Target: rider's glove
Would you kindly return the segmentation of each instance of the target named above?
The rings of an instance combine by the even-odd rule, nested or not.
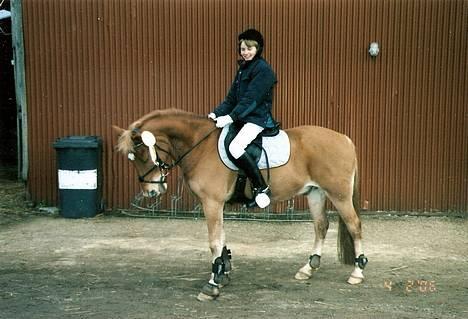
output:
[[[216,119],[216,127],[221,128],[225,127],[225,126],[230,124],[234,122],[233,121],[232,118],[228,115],[224,115],[226,116],[221,116],[217,118]]]
[[[216,118],[216,114],[214,113],[209,113],[207,117],[210,119],[214,120],[215,122]]]

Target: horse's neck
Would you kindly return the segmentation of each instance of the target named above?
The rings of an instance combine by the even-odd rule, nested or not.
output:
[[[209,129],[207,125],[203,123],[201,119],[179,118],[176,117],[165,119],[164,123],[158,123],[158,130],[166,136],[171,144],[173,149],[174,155],[176,157],[180,156],[193,146],[201,137],[200,136],[207,133]]]

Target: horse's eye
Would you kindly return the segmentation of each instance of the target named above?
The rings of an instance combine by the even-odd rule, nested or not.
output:
[[[135,154],[133,153],[128,153],[128,158],[130,161],[134,161],[135,159]]]

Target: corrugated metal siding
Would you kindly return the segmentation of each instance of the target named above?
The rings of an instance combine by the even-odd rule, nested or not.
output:
[[[236,68],[236,35],[246,27],[256,27],[264,33],[266,42],[265,55],[278,74],[279,82],[276,93],[275,115],[286,128],[304,124],[315,124],[331,128],[349,135],[356,143],[360,162],[362,204],[372,210],[467,210],[468,187],[467,60],[468,2],[463,0],[313,1],[219,1],[209,0],[147,1],[23,0],[30,141],[30,166],[29,187],[34,200],[56,203],[56,178],[55,155],[51,143],[58,137],[69,135],[101,135],[104,139],[104,197],[110,207],[126,207],[138,188],[133,170],[122,156],[114,153],[111,124],[125,126],[153,109],[175,107],[206,114],[223,99]],[[366,51],[371,41],[379,42],[381,52],[377,58],[371,59]],[[177,174],[170,179],[174,193]]]

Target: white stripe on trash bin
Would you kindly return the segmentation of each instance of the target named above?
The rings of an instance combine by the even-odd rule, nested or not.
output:
[[[58,169],[58,177],[59,189],[97,189],[97,169],[91,170],[62,170]]]

